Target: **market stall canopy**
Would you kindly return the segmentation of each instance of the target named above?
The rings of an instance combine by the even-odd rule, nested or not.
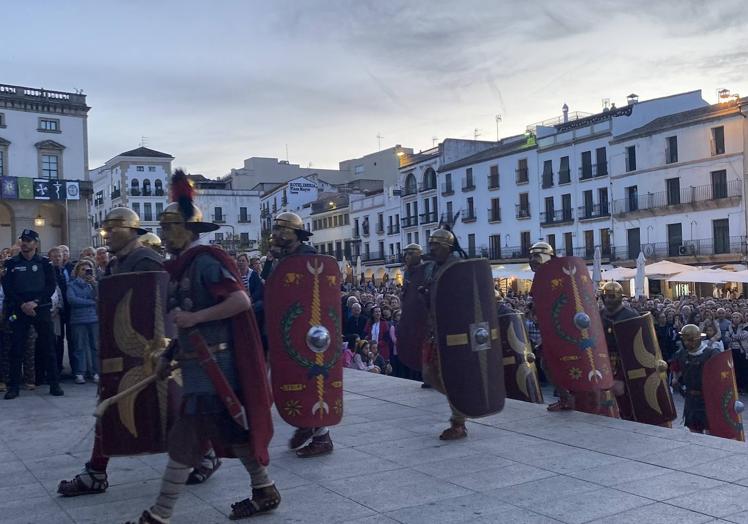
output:
[[[607,281],[623,281],[635,278],[636,270],[632,268],[618,267],[606,271],[602,271],[602,280]]]
[[[740,271],[729,273],[729,277],[726,282],[748,283],[748,270]]]
[[[664,260],[645,266],[645,276],[651,279],[666,280],[675,275],[683,273],[687,271],[693,271],[695,267]]]
[[[737,274],[738,273],[734,272],[716,269],[704,269],[702,270],[693,270],[684,272],[669,278],[669,282],[683,282],[704,283],[719,284],[736,281],[734,279]]]
[[[492,275],[494,279],[505,279],[514,277],[515,278],[527,280],[533,280],[534,276],[534,272],[529,269],[529,266],[525,265],[522,267],[501,267],[492,269]]]

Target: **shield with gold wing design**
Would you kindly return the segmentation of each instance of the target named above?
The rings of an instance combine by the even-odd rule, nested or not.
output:
[[[504,375],[501,345],[490,264],[484,259],[456,261],[441,269],[436,279],[431,298],[436,330],[436,336],[441,374],[446,393],[451,405],[467,417],[481,417],[496,413],[503,409],[505,398]]]
[[[165,347],[164,328],[166,293],[169,277],[166,272],[138,272],[119,274],[102,279],[99,286],[100,362],[101,376],[98,395],[104,400],[143,380],[154,373],[159,356]],[[101,420],[104,454],[108,456],[128,455],[164,452],[167,430],[172,412],[169,399],[176,400],[181,396],[181,389],[173,380],[156,382],[137,393],[123,399],[105,413]]]
[[[624,373],[627,396],[631,404],[634,420],[653,425],[663,425],[675,419],[677,415],[667,377],[667,364],[663,359],[655,331],[651,313],[645,313],[644,315],[616,322],[612,325]]]
[[[535,403],[544,403],[535,362],[535,356],[532,351],[524,320],[524,315],[517,312],[499,315],[500,337],[503,353],[504,378],[506,389],[506,396],[512,399]]]
[[[408,270],[408,279],[403,291],[401,299],[401,319],[396,327],[398,356],[407,367],[415,371],[421,371],[422,363],[422,347],[427,331],[426,326],[428,314],[428,304],[427,299],[420,289],[425,283],[427,279],[427,272],[433,268],[433,263],[426,262]]]
[[[339,424],[343,414],[342,321],[340,285],[340,273],[337,262],[333,257],[320,255],[294,255],[281,259],[266,282],[265,303],[266,325],[274,400],[279,413],[286,422],[296,427],[307,428]]]
[[[745,441],[745,437],[742,420],[743,403],[739,399],[735,376],[734,363],[732,353],[728,351],[716,354],[707,360],[703,366],[702,375],[703,393],[710,435],[741,441]]]
[[[532,287],[533,300],[541,333],[544,359],[551,373],[553,382],[559,387],[572,391],[592,391],[609,389],[614,384],[606,342],[591,278],[584,261],[577,257],[559,257],[541,265],[536,272]]]

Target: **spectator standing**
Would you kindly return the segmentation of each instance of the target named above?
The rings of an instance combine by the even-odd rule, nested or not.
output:
[[[376,344],[379,350],[379,354],[383,357],[385,361],[389,361],[390,357],[390,353],[389,326],[387,322],[381,318],[381,309],[378,305],[371,308],[371,320],[366,324],[365,331],[365,338],[370,341],[372,347]]]
[[[56,280],[54,271],[48,259],[40,257],[37,253],[39,237],[37,232],[26,228],[21,234],[20,253],[6,262],[6,272],[2,280],[7,307],[5,311],[6,317],[12,320],[12,341],[10,383],[5,396],[7,400],[16,398],[19,394],[23,350],[26,344],[30,327],[34,326],[38,335],[37,350],[42,354],[46,369],[46,378],[49,384],[49,394],[60,397],[64,393],[59,384],[59,376],[56,356],[52,338],[51,298],[56,288]]]
[[[344,336],[351,341],[356,337],[363,339],[366,338],[366,331],[365,331],[367,323],[366,319],[362,315],[362,309],[360,304],[354,303],[351,307],[351,317],[345,322]]]
[[[84,375],[90,375],[95,383],[99,382],[97,353],[98,343],[98,320],[96,308],[97,302],[97,287],[94,268],[92,263],[84,259],[75,266],[74,273],[74,278],[68,286],[68,300],[70,307],[70,325],[72,329],[75,345],[77,368],[73,370],[76,384],[85,384]]]
[[[250,274],[249,259],[247,255],[242,253],[237,256],[237,265],[242,282],[245,291],[249,292],[249,282]]]
[[[48,252],[48,257],[54,270],[57,287],[61,300],[57,312],[56,318],[53,318],[55,338],[54,337],[55,350],[59,372],[61,372],[63,367],[65,344],[65,331],[68,319],[68,315],[69,307],[67,299],[67,281],[64,274],[63,253],[60,247],[53,247]],[[74,367],[74,356],[69,349],[68,359],[69,358],[71,369]]]
[[[96,267],[95,268],[95,274],[97,282],[101,280],[106,274],[106,270],[109,263],[109,253],[106,247],[100,247],[96,249],[95,258]]]

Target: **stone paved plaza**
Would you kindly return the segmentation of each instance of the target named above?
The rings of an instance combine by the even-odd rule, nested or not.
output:
[[[342,424],[332,430],[336,449],[332,456],[300,460],[284,447],[292,429],[278,419],[271,454],[271,472],[283,495],[283,504],[274,514],[253,519],[259,523],[290,522],[424,523],[491,522],[516,524],[593,522],[651,524],[661,523],[748,522],[748,445],[689,433],[681,429],[665,429],[576,413],[548,414],[544,407],[509,400],[502,414],[468,423],[469,438],[445,444],[436,437],[446,426],[449,411],[444,397],[431,390],[422,390],[418,383],[355,371],[345,370],[346,414]],[[113,459],[110,466],[110,488],[105,494],[67,499],[55,495],[58,481],[76,474],[91,452],[95,386],[66,385],[66,397],[55,398],[40,392],[22,392],[20,399],[0,402],[0,523],[114,523],[135,517],[155,500],[165,455]],[[226,523],[230,504],[248,495],[248,478],[238,461],[229,460],[207,484],[189,488],[178,504],[173,523]]]

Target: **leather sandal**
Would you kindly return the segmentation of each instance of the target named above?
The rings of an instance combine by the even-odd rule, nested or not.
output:
[[[296,450],[300,448],[306,444],[313,436],[314,432],[314,428],[297,428],[294,433],[292,437],[289,441],[289,449]]]
[[[304,447],[296,451],[296,455],[301,458],[309,458],[323,455],[331,453],[333,450],[333,445],[329,431],[325,435],[313,437],[311,442]]]
[[[83,472],[77,475],[70,481],[64,480],[59,483],[57,493],[65,497],[71,497],[90,494],[97,494],[105,492],[108,487],[107,472],[100,472],[90,469],[87,465]],[[88,477],[87,481],[84,480],[84,476]]]
[[[237,520],[251,517],[258,514],[270,512],[278,507],[281,501],[281,496],[274,484],[263,488],[254,488],[252,491],[252,499],[248,498],[231,505],[231,513],[228,518],[231,520]]]
[[[201,465],[191,471],[186,483],[188,485],[193,485],[200,484],[208,480],[222,464],[221,460],[217,457],[206,457],[211,462],[211,466],[207,466]]]
[[[552,412],[568,411],[573,410],[573,406],[569,401],[564,399],[561,399],[547,406],[547,411]]]
[[[147,510],[144,510],[137,522],[133,521],[128,521],[124,524],[169,524],[169,519],[164,519],[157,517],[151,513]]]
[[[465,425],[461,424],[452,424],[449,428],[443,431],[440,436],[439,435],[440,440],[448,441],[461,439],[467,437],[467,430]]]

